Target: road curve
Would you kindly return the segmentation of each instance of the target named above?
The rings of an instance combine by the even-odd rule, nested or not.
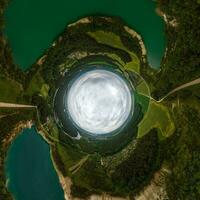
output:
[[[171,91],[158,101],[159,102],[163,101],[165,98],[174,93],[180,90],[188,87],[194,85],[200,84],[200,78],[199,78],[197,79],[196,79],[190,82],[183,84],[180,86],[179,86]]]

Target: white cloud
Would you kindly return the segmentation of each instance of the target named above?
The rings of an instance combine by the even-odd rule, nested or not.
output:
[[[133,106],[133,102],[131,92],[124,79],[118,75],[112,72],[105,70],[99,70],[95,69],[85,73],[79,76],[73,83],[66,96],[66,104],[68,108],[68,111],[73,121],[81,128],[91,133],[96,134],[104,134],[109,133],[121,127],[125,122],[129,116],[130,113]]]

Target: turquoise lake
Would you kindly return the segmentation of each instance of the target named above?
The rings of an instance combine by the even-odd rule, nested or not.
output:
[[[49,146],[36,131],[33,127],[32,129],[24,129],[22,133],[17,136],[17,137],[11,145],[8,151],[8,157],[7,157],[5,169],[8,181],[8,188],[16,200],[64,200],[64,194],[59,182],[58,177],[54,168],[52,161],[50,157],[50,150]]]

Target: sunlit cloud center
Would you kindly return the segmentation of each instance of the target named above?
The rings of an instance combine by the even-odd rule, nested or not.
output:
[[[118,75],[112,72],[105,70],[92,70],[81,75],[74,81],[68,92],[66,99],[68,112],[70,116],[74,123],[82,129],[88,132],[95,134],[104,134],[109,133],[118,129],[125,123],[128,118],[132,108],[133,101],[131,95],[130,89],[127,85],[126,81]]]

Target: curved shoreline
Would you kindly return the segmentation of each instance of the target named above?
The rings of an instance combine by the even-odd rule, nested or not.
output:
[[[3,157],[2,162],[0,162],[0,168],[1,167],[3,167],[3,169],[2,169],[4,172],[4,166],[5,164],[7,159],[8,153],[7,155],[9,147],[11,146],[13,142],[16,138],[17,137],[21,134],[23,130],[28,128],[29,129],[31,128],[33,124],[32,120],[28,120],[26,121],[22,121],[18,122],[14,128],[6,135],[8,136],[3,139],[5,140],[2,140],[2,147],[4,150],[6,155],[7,156]],[[6,183],[5,187],[8,188],[9,177],[8,177],[5,175],[6,180],[5,178]],[[14,199],[14,198],[13,194],[9,191],[9,192],[13,199]],[[2,164],[3,162],[3,165],[1,165]]]
[[[9,149],[8,148],[12,143],[15,138],[19,135],[21,134],[22,130],[27,128],[30,129],[32,127],[33,123],[31,120],[29,121],[20,121],[15,127],[8,135],[8,136],[3,139],[5,140],[2,140],[3,146],[5,149]]]
[[[127,31],[134,39],[136,37],[138,39],[142,53],[143,61],[146,62],[147,51],[143,41],[141,35],[139,34],[135,31],[127,26],[124,26],[125,31]]]

